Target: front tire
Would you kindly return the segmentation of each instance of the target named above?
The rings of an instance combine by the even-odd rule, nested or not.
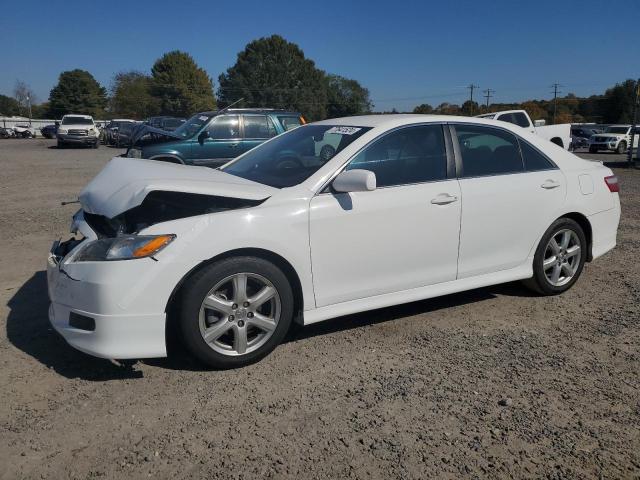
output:
[[[627,145],[625,141],[621,141],[618,145],[616,149],[616,153],[621,154],[622,154],[626,153],[627,149]]]
[[[587,256],[587,244],[586,237],[582,228],[577,222],[568,218],[562,218],[555,221],[544,234],[536,250],[533,262],[533,277],[524,282],[526,286],[543,295],[556,295],[564,292],[573,286],[578,279],[583,269]]]
[[[597,153],[598,151],[598,149],[594,147],[589,147],[589,152],[592,153]]]
[[[179,320],[184,341],[188,350],[205,364],[216,369],[225,369],[241,367],[259,361],[271,352],[283,339],[291,324],[294,311],[294,300],[292,288],[285,274],[276,265],[260,258],[244,256],[226,259],[207,266],[192,276],[184,285]]]

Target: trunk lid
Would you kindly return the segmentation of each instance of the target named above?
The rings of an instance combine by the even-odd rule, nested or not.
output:
[[[141,204],[150,192],[158,191],[189,193],[258,201],[265,200],[279,190],[275,188],[254,182],[206,167],[189,166],[141,159],[115,157],[105,167],[83,190],[79,197],[80,204],[85,212],[112,218]]]

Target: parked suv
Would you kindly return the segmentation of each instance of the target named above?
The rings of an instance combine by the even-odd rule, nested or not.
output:
[[[305,123],[304,118],[297,112],[269,109],[229,109],[218,112],[204,112],[194,115],[173,132],[165,131],[151,127],[141,130],[133,145],[127,152],[127,157],[152,159],[193,165],[217,167],[262,143],[272,137]]]
[[[88,115],[83,115],[72,114],[63,116],[61,123],[56,133],[57,139],[57,145],[59,149],[69,144],[77,144],[89,146],[97,149],[99,145],[99,131],[94,122],[93,118]]]
[[[594,153],[600,150],[612,150],[619,154],[625,153],[630,146],[632,129],[632,125],[611,125],[606,128],[604,132],[592,136],[589,141],[589,152]],[[640,131],[640,127],[636,127],[633,143],[633,148],[637,148],[639,135]]]

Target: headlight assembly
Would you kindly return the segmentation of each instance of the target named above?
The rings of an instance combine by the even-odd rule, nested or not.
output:
[[[62,134],[67,134],[67,130],[65,129],[60,129],[62,128],[58,129],[57,133]]]
[[[176,235],[171,234],[165,235],[131,235],[90,241],[77,252],[70,261],[75,262],[102,261],[127,260],[140,258],[151,257],[160,251],[175,239]]]
[[[142,151],[139,149],[134,148],[130,148],[127,154],[127,157],[132,158],[142,158]]]

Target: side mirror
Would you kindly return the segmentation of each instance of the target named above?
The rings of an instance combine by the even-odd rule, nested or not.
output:
[[[198,136],[198,142],[201,144],[203,144],[205,139],[209,138],[209,134],[208,130],[203,130]]]
[[[534,121],[534,126],[537,127],[545,126],[546,122],[545,120],[541,119]]]
[[[370,171],[361,169],[355,169],[353,170],[343,171],[333,180],[332,185],[333,189],[337,192],[343,193],[372,191],[376,189],[376,177],[374,173]]]

